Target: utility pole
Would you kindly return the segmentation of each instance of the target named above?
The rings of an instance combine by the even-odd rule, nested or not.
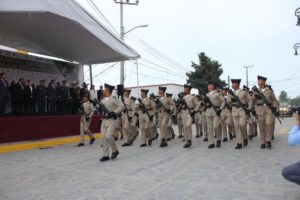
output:
[[[244,67],[246,70],[246,83],[247,87],[249,87],[248,74],[248,70],[249,68],[253,68],[253,65],[248,65],[250,66],[244,66]]]
[[[125,31],[124,26],[123,8],[124,5],[136,5],[136,7],[139,3],[139,0],[136,0],[135,3],[131,3],[130,0],[125,0],[127,1],[122,0],[116,1],[118,0],[114,0],[115,3],[120,4],[120,39],[123,40],[124,40]],[[124,76],[125,62],[123,61],[121,61],[120,68],[120,84],[124,85],[124,78],[125,80]]]
[[[137,87],[139,91],[139,77],[138,64],[138,60],[136,60],[136,68],[137,82]]]

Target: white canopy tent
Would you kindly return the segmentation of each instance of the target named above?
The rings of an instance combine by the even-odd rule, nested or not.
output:
[[[3,45],[35,53],[61,58],[70,61],[75,61],[84,64],[93,64],[134,59],[140,58],[137,52],[122,42],[118,37],[113,34],[94,18],[74,0],[0,0],[0,45]]]

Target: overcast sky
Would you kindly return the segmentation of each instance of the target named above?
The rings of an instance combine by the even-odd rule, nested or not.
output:
[[[295,9],[300,6],[299,1],[293,0],[183,0],[140,0],[139,6],[124,6],[124,15],[125,31],[139,25],[146,24],[150,27],[137,29],[129,33],[126,37],[126,42],[140,53],[142,58],[139,62],[139,85],[167,83],[178,83],[183,85],[186,81],[185,72],[192,70],[191,61],[198,62],[197,54],[204,51],[208,56],[220,62],[224,71],[222,79],[227,80],[228,75],[232,78],[241,78],[244,85],[246,78],[244,65],[253,65],[253,68],[249,69],[249,80],[251,86],[256,83],[256,76],[259,74],[267,77],[277,94],[282,90],[287,91],[289,96],[300,95],[300,56],[294,56],[293,44],[300,41],[300,27],[295,26],[297,20],[294,14]],[[119,64],[110,68],[111,64],[93,66],[94,82],[97,87],[104,83],[116,84],[120,83]],[[114,28],[119,32],[120,20],[120,9],[119,4],[115,4],[113,0],[93,0]],[[126,65],[126,71],[125,86],[133,86],[137,84],[135,61],[128,61]],[[90,0],[77,0],[104,23],[103,17],[99,16],[88,2]],[[87,74],[86,80],[90,79]]]

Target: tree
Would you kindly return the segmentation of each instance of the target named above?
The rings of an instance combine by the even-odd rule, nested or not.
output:
[[[223,72],[223,70],[221,66],[218,61],[213,60],[207,56],[204,52],[200,52],[202,53],[198,54],[199,64],[192,62],[192,66],[195,70],[187,73],[185,74],[188,76],[187,83],[192,85],[192,87],[196,88],[200,91],[207,91],[207,87],[208,83],[210,80],[216,82],[218,85],[223,86],[225,85],[225,81],[221,81],[220,78]]]
[[[289,104],[292,106],[299,106],[300,104],[300,95],[290,100]]]
[[[282,103],[290,101],[289,100],[288,95],[286,91],[281,91],[279,97],[279,101]]]

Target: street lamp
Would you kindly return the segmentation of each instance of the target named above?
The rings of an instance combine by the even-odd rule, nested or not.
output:
[[[296,43],[296,45],[295,43],[293,47],[295,51],[294,55],[298,56],[296,55],[298,55],[298,51],[297,51],[300,46],[300,43]]]
[[[297,18],[297,22],[296,26],[300,26],[300,7],[295,10],[295,15]]]
[[[147,25],[138,25],[140,26],[136,26],[125,32],[124,32],[123,36],[124,36],[130,32],[138,28],[145,28],[149,26]]]

